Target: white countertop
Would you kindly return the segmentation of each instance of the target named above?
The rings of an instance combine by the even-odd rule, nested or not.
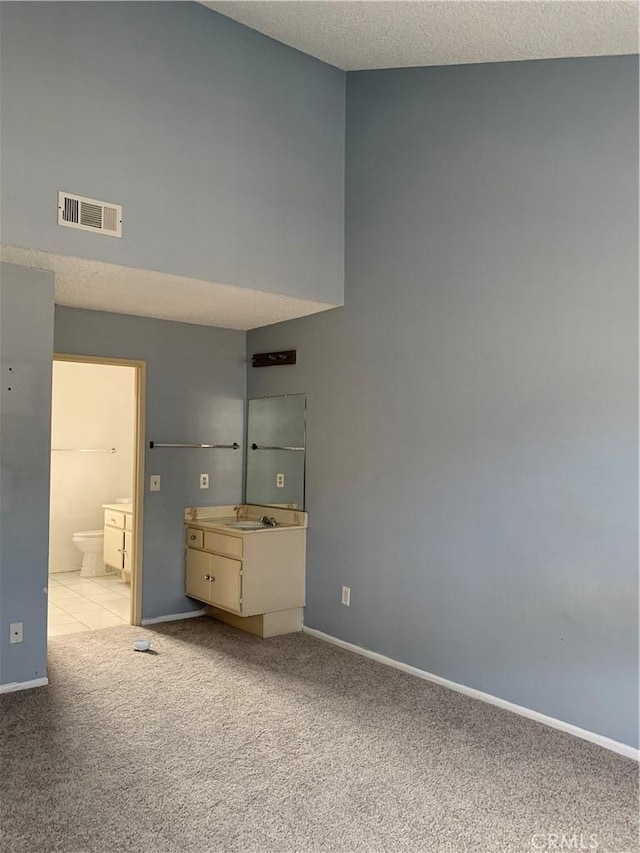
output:
[[[205,517],[194,520],[185,520],[185,526],[219,531],[227,535],[234,535],[238,536],[269,533],[294,529],[305,529],[305,524],[278,523],[276,527],[268,526],[252,529],[246,529],[230,527],[228,525],[236,522],[235,516],[230,517],[217,517],[209,518]],[[255,519],[243,519],[246,520],[257,520]]]
[[[295,529],[306,529],[308,525],[308,517],[305,512],[297,509],[259,505],[240,504],[231,505],[200,507],[185,507],[184,518],[185,525],[199,527],[209,530],[216,530],[226,534],[240,536],[257,533],[262,534]],[[227,526],[238,521],[257,521],[265,515],[276,520],[277,526],[266,526],[253,529],[246,529]]]
[[[101,506],[105,509],[126,513],[124,514],[132,514],[133,512],[132,503],[117,503],[115,504],[105,504]]]

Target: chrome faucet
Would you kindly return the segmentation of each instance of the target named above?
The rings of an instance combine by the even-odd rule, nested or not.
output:
[[[264,514],[260,519],[261,523],[267,526],[276,527],[277,525],[277,521],[272,517],[268,517]]]

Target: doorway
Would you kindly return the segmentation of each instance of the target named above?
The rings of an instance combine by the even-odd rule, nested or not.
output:
[[[141,622],[142,526],[145,362],[56,353],[53,361],[52,398],[48,637],[52,637]]]

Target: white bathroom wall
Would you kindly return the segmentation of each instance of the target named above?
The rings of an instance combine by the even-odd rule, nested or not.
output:
[[[71,541],[76,531],[102,528],[103,524],[102,504],[115,501],[117,497],[131,497],[133,490],[135,403],[135,368],[128,367],[55,361],[53,366],[50,531],[49,572],[58,572],[81,567],[81,554]],[[53,448],[86,448],[105,449],[116,448],[116,453],[93,453],[67,452]]]

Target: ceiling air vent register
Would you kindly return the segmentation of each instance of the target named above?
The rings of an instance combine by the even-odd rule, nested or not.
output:
[[[61,191],[58,194],[58,225],[101,234],[105,236],[122,237],[122,206],[111,203],[84,197]]]

